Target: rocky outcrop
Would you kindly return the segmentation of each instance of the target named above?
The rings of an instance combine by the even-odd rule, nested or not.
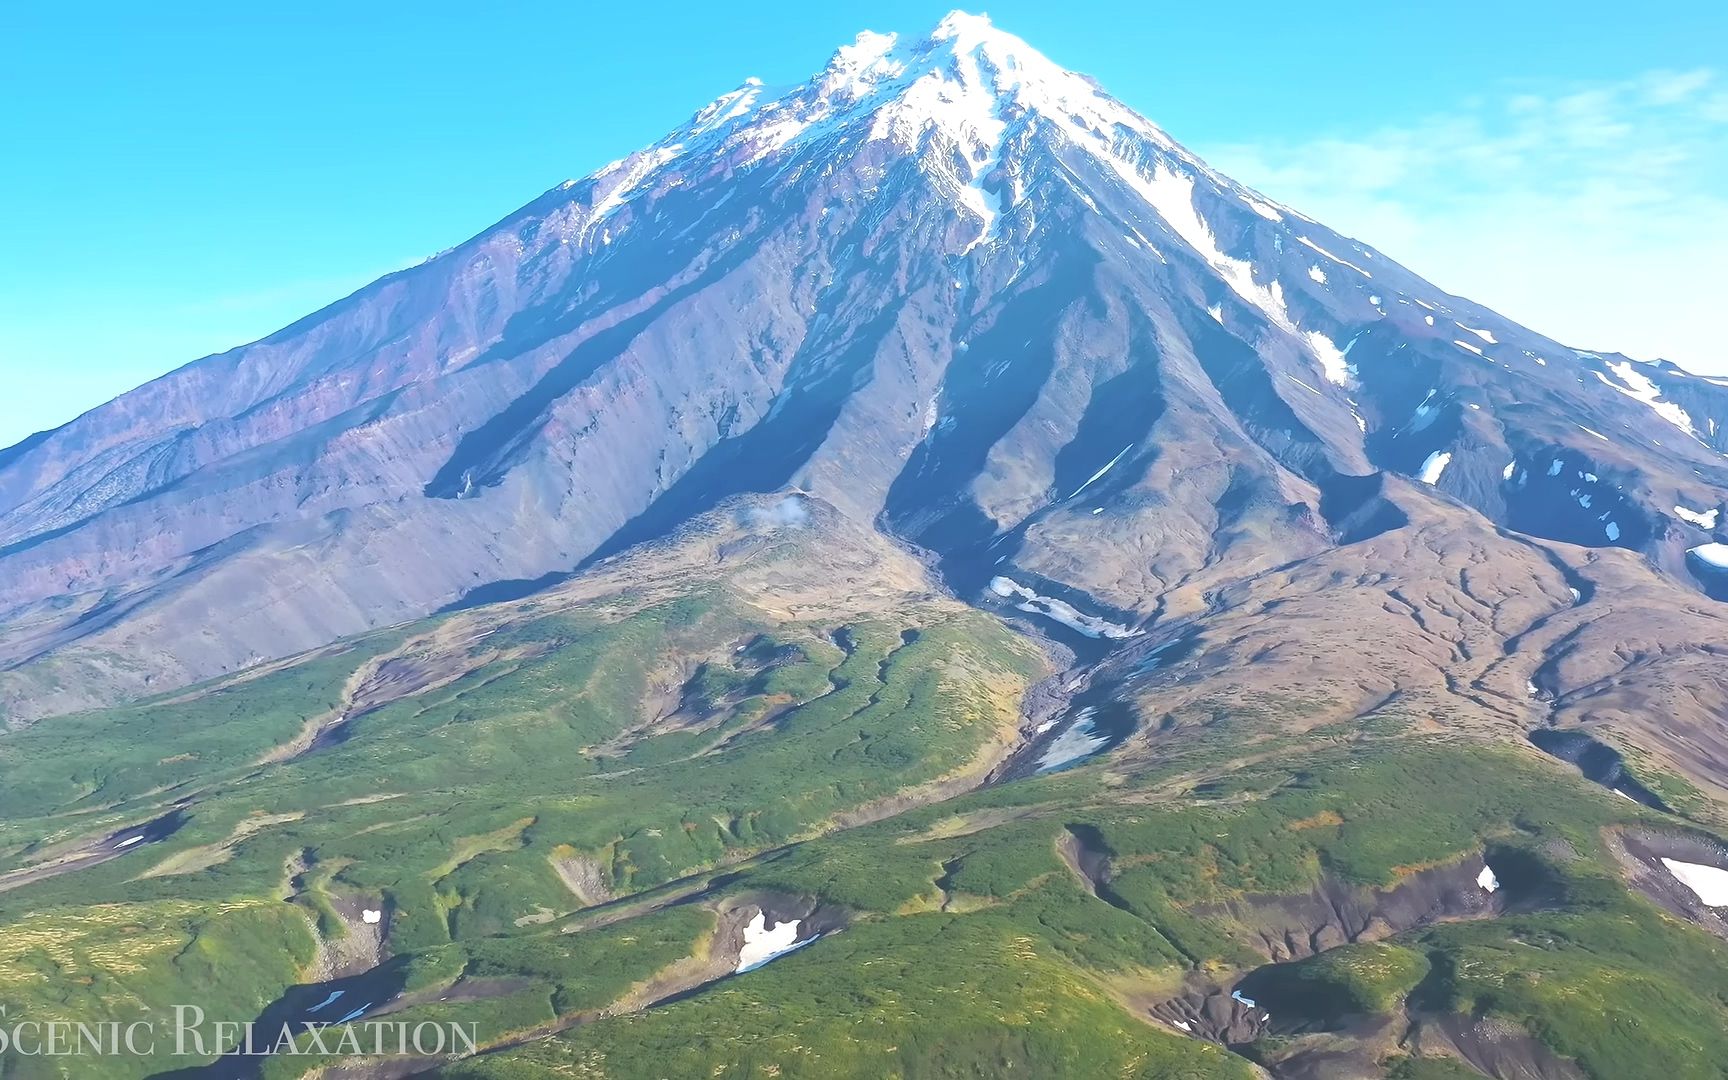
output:
[[[1425,1056],[1442,1056],[1460,1058],[1485,1076],[1500,1080],[1590,1080],[1577,1065],[1556,1054],[1545,1045],[1517,1026],[1496,1018],[1446,1014],[1416,1017],[1406,1044],[1413,1050]]]
[[[1507,899],[1497,884],[1492,891],[1480,882],[1487,863],[1478,855],[1451,864],[1419,870],[1389,888],[1371,889],[1349,885],[1329,876],[1321,879],[1307,895],[1252,895],[1194,909],[1193,915],[1235,926],[1245,943],[1272,961],[1301,959],[1347,943],[1379,941],[1413,928],[1451,920],[1491,917],[1504,909]]]
[[[1697,891],[1679,879],[1668,861],[1693,867],[1712,868],[1728,872],[1728,848],[1711,836],[1675,829],[1623,828],[1609,831],[1606,837],[1607,845],[1624,871],[1631,886],[1669,914],[1693,922],[1719,937],[1728,938],[1728,906],[1707,904]],[[1728,901],[1726,896],[1712,898]]]

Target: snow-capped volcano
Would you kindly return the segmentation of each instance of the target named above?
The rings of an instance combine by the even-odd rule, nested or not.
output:
[[[1281,222],[1290,211],[1212,171],[1151,122],[1102,91],[1091,79],[1055,65],[1023,41],[994,27],[987,17],[955,11],[922,40],[906,45],[895,35],[866,31],[837,51],[823,71],[801,86],[774,92],[753,77],[699,111],[688,124],[643,151],[611,164],[592,177],[590,229],[603,223],[629,200],[665,184],[694,184],[718,173],[807,157],[835,160],[880,143],[891,156],[916,155],[960,213],[976,223],[976,234],[963,241],[961,255],[998,238],[999,223],[1026,201],[1027,187],[1014,159],[1042,140],[1082,153],[1138,192],[1207,253],[1216,250],[1204,224],[1183,203],[1195,176],[1235,195],[1262,217]],[[1259,303],[1278,303],[1248,280],[1243,289]]]
[[[1221,176],[1133,110],[980,17],[956,13],[918,39],[865,32],[804,84],[776,90],[748,80],[642,151],[548,192],[476,237],[251,345],[200,361],[0,456],[0,669],[0,703],[22,718],[142,689],[145,669],[126,658],[168,650],[153,687],[201,678],[458,603],[511,594],[677,527],[734,495],[797,488],[932,553],[964,596],[1020,596],[1121,641],[1149,620],[1191,613],[1231,582],[1402,526],[1413,500],[1462,500],[1492,526],[1587,546],[1635,549],[1690,586],[1719,589],[1717,570],[1686,553],[1713,542],[1728,483],[1728,388],[1670,367],[1575,351],[1428,283],[1379,252]],[[191,635],[219,610],[224,634]]]

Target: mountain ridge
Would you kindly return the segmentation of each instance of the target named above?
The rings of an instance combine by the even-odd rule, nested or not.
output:
[[[64,683],[86,683],[90,705],[147,689],[133,661],[142,646],[227,607],[259,612],[234,624],[235,640],[183,643],[149,682],[195,680],[446,607],[492,582],[537,581],[656,534],[734,494],[796,485],[933,551],[963,593],[983,590],[1007,544],[1023,577],[1074,590],[1073,602],[1150,616],[1175,582],[1220,570],[1251,535],[1293,552],[1321,550],[1373,515],[1360,478],[1387,471],[1426,479],[1500,523],[1571,542],[1635,547],[1694,588],[1720,588],[1705,549],[1723,501],[1728,388],[1674,369],[1572,350],[1430,285],[1376,251],[1216,174],[1150,122],[980,18],[955,14],[920,41],[864,33],[808,82],[777,94],[746,82],[646,149],[544,194],[462,245],[383,279],[259,342],[197,363],[0,455],[0,700],[13,720],[79,706]],[[1177,536],[1152,569],[1064,554],[1092,524],[1121,537]],[[61,665],[48,692],[23,668]]]
[[[917,42],[866,34],[800,88],[739,88],[642,153],[546,194],[472,240],[288,329],[0,459],[0,996],[31,1018],[130,1023],[188,1003],[225,1022],[470,1022],[473,1054],[342,1057],[89,1056],[79,1075],[401,1077],[990,1075],[1395,1080],[1709,1080],[1728,1055],[1728,925],[1712,902],[1728,869],[1728,545],[1722,384],[1569,347],[1432,285],[1373,249],[1222,179],[1150,125],[975,18],[955,16]]]

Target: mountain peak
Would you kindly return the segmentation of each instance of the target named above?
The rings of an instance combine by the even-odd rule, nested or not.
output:
[[[898,71],[901,66],[894,57],[898,44],[898,35],[865,30],[859,33],[853,42],[838,49],[824,70],[823,76],[879,74],[888,74]]]
[[[987,13],[975,14],[956,9],[947,14],[937,25],[931,35],[932,39],[942,40],[970,35],[981,35],[997,32]]]
[[[1049,63],[1023,40],[996,27],[986,14],[974,15],[956,9],[941,20],[926,38],[927,45],[947,44],[955,54],[969,54],[981,50],[993,56],[1008,59],[1027,54],[1034,56],[1040,61]]]
[[[951,53],[970,53],[981,47],[1002,54],[1034,52],[1024,41],[995,27],[987,15],[953,10],[924,37],[905,51],[912,54],[929,55],[945,45]],[[857,35],[853,42],[838,49],[828,65],[832,68],[853,69],[869,66],[890,57],[903,47],[899,34],[865,30]]]
[[[1061,127],[1105,136],[1123,126],[1167,144],[1166,136],[1137,114],[1107,96],[1091,80],[1060,67],[1018,37],[997,28],[987,17],[954,10],[916,42],[892,33],[865,31],[837,50],[822,70],[806,84],[773,94],[729,95],[703,112],[692,127],[671,137],[675,142],[725,126],[724,140],[751,146],[740,162],[749,163],[781,149],[825,137],[851,122],[868,116],[865,142],[888,138],[910,149],[932,128],[940,129],[971,155],[988,155],[1004,126],[1020,115],[1041,114]]]
[[[733,496],[797,486],[934,553],[963,593],[998,577],[1102,625],[1127,625],[1116,612],[1177,611],[1223,581],[1384,527],[1401,513],[1391,502],[1434,487],[1507,529],[1635,553],[1728,596],[1713,544],[1728,539],[1728,385],[1606,354],[1578,353],[1429,283],[1371,249],[1220,175],[1105,91],[976,15],[958,13],[907,35],[865,33],[792,86],[734,85],[655,143],[542,196],[476,237],[255,344],[203,361],[0,458],[0,715],[85,707],[109,685],[143,691],[123,657],[151,627],[171,636],[211,609],[242,612],[217,642],[197,637],[151,687],[207,678],[387,622],[418,619],[484,582],[530,582],[665,533]],[[310,581],[293,569],[314,535],[329,552]],[[38,681],[12,672],[47,647],[62,650]],[[405,553],[380,571],[376,550]]]

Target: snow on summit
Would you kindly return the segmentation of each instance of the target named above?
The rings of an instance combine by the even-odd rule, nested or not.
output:
[[[1378,338],[1352,356],[1373,318],[1419,318],[1453,348],[1489,365],[1510,369],[1499,348],[1511,330],[1482,311],[1440,322],[1452,309],[1421,299],[1424,284],[1366,247],[1221,175],[1087,77],[1065,69],[983,16],[954,11],[921,37],[866,30],[834,52],[822,69],[800,84],[770,88],[754,77],[721,94],[668,136],[567,188],[570,203],[558,235],[591,253],[608,248],[671,191],[753,191],[769,211],[775,193],[844,173],[847,181],[824,194],[817,213],[824,219],[843,202],[886,213],[909,212],[940,229],[939,252],[968,264],[943,269],[944,289],[995,280],[977,274],[999,257],[1013,259],[1012,285],[1050,248],[1050,223],[1079,213],[1134,251],[1173,267],[1164,283],[1193,277],[1196,307],[1258,352],[1276,357],[1282,372],[1332,405],[1305,404],[1349,419],[1367,437],[1369,424],[1355,397],[1364,393],[1362,363],[1377,364]],[[1705,441],[1691,415],[1642,370],[1578,352],[1598,383],[1642,404],[1702,445]],[[1432,455],[1419,472],[1437,477],[1448,465]]]
[[[1191,184],[1197,176],[1224,188],[1262,219],[1282,222],[1281,209],[1209,169],[1154,124],[1101,91],[1090,79],[1058,66],[1022,40],[995,27],[986,16],[950,12],[926,37],[911,42],[895,34],[867,31],[837,50],[823,69],[802,85],[774,90],[751,78],[698,111],[686,125],[644,150],[613,163],[587,180],[565,185],[592,199],[592,209],[572,239],[594,236],[602,222],[633,196],[709,174],[716,169],[785,168],[791,157],[807,150],[829,157],[882,141],[913,157],[949,191],[957,209],[976,224],[959,253],[965,255],[994,239],[1000,217],[1024,198],[1022,178],[1014,168],[999,168],[1014,137],[1033,134],[1058,140],[1091,155],[1142,197],[1174,175]],[[1187,240],[1195,235],[1191,206],[1169,224]],[[1271,300],[1276,283],[1234,282]],[[1328,378],[1338,382],[1342,367],[1323,349]],[[932,139],[953,147],[959,154],[929,153]],[[1214,260],[1208,245],[1200,254]]]
[[[1356,387],[1355,371],[1327,327],[1313,325],[1314,313],[1290,302],[1278,265],[1236,255],[1240,225],[1219,224],[1217,206],[1236,205],[1276,230],[1274,250],[1283,253],[1284,209],[1216,173],[1145,118],[1105,93],[1091,80],[1057,65],[983,16],[955,11],[919,40],[867,30],[836,51],[823,69],[802,85],[774,92],[753,79],[719,97],[654,146],[614,163],[572,191],[590,204],[562,231],[567,241],[600,248],[613,242],[621,209],[638,197],[710,180],[730,184],[754,169],[785,177],[823,171],[855,156],[886,181],[889,162],[911,160],[955,212],[951,254],[987,260],[1009,228],[1032,229],[1043,207],[1027,200],[1031,182],[1063,184],[1088,210],[1110,219],[1128,242],[1167,263],[1164,242],[1147,236],[1153,230],[1182,246],[1296,347],[1325,381],[1346,390]],[[1282,269],[1302,288],[1334,282],[1326,267],[1306,264]],[[1368,271],[1293,233],[1329,263],[1369,279]]]

